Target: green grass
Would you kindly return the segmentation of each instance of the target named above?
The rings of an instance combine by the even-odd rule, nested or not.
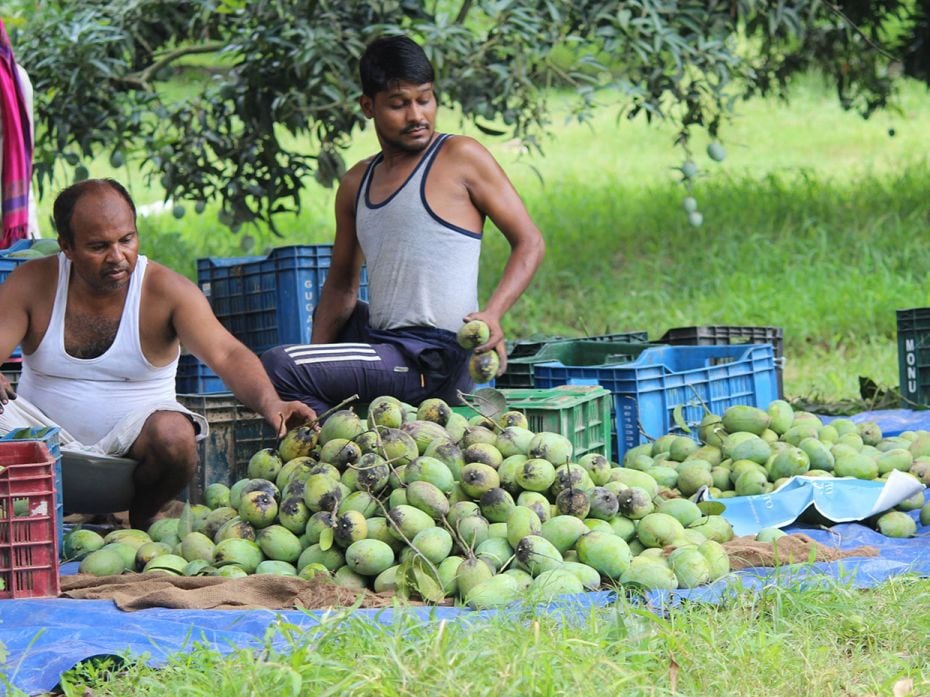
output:
[[[923,135],[930,129],[930,99],[925,88],[907,84],[899,100],[900,112],[879,114],[868,121],[840,109],[830,89],[814,76],[795,84],[790,104],[758,99],[739,104],[739,115],[721,131],[729,156],[719,165],[705,156],[706,139],[695,133],[692,157],[701,169],[693,190],[705,219],[698,230],[688,225],[680,202],[686,194],[677,169],[685,157],[670,128],[617,118],[617,108],[606,104],[588,125],[567,121],[568,97],[554,94],[552,124],[541,154],[520,152],[515,143],[485,138],[447,110],[440,113],[439,129],[469,133],[486,143],[509,173],[548,242],[547,258],[532,286],[504,320],[510,339],[537,333],[574,335],[645,328],[656,339],[670,327],[713,324],[770,325],[784,327],[786,355],[785,387],[787,395],[831,401],[856,397],[860,374],[888,387],[898,385],[894,310],[930,305],[930,249],[922,241],[930,213],[924,188],[930,172]],[[258,226],[232,234],[217,222],[214,205],[199,217],[191,210],[179,221],[166,214],[142,221],[143,251],[194,279],[196,257],[260,254],[273,245],[329,243],[333,235],[333,191],[309,183],[301,215],[280,217],[281,238]],[[496,283],[508,252],[503,237],[489,227],[483,254],[480,296],[486,299]],[[90,167],[93,176],[112,175],[128,181],[140,204],[161,199],[156,182],[145,182],[131,162],[114,173],[103,154]],[[351,163],[378,149],[372,128],[360,133],[345,158]],[[46,220],[52,197],[47,195],[41,206]]]
[[[265,650],[236,650],[226,657],[204,646],[172,657],[166,667],[155,670],[140,663],[110,675],[98,665],[70,671],[61,682],[67,695],[183,695],[187,696],[280,695],[478,696],[585,695],[765,695],[769,697],[805,695],[891,695],[896,684],[913,681],[912,689],[901,694],[927,694],[930,689],[930,666],[925,649],[930,610],[925,600],[930,580],[901,577],[864,592],[839,583],[772,585],[757,593],[742,591],[723,604],[685,603],[663,616],[623,600],[610,607],[561,616],[543,613],[424,624],[404,615],[385,627],[335,613],[319,632],[304,632],[284,623],[267,637]]]

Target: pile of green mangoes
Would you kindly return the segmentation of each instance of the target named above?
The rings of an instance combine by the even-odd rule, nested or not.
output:
[[[896,469],[913,477],[925,486],[930,482],[930,431],[907,431],[893,437],[883,437],[881,430],[873,421],[856,423],[846,418],[838,418],[825,425],[815,414],[795,410],[785,400],[775,400],[765,410],[750,406],[732,406],[721,416],[707,412],[697,428],[698,440],[672,433],[626,451],[623,466],[647,472],[661,485],[670,488],[687,498],[706,486],[712,498],[765,494],[777,489],[791,477],[801,475],[812,477],[852,477],[869,480],[885,478]],[[921,524],[930,524],[930,509],[921,490],[872,522],[881,533],[895,537],[909,537],[916,533],[916,521],[905,512],[921,509]]]
[[[364,419],[348,408],[334,412],[318,430],[306,426],[289,432],[276,449],[262,449],[250,459],[247,476],[230,486],[215,482],[205,489],[205,503],[186,507],[181,517],[158,520],[147,530],[117,530],[104,537],[90,530],[75,530],[65,538],[65,558],[82,559],[81,572],[104,575],[135,571],[191,575],[244,576],[250,574],[325,575],[340,585],[438,602],[449,597],[477,608],[498,607],[518,598],[545,601],[559,595],[603,588],[668,589],[696,587],[726,575],[731,567],[723,544],[734,536],[719,500],[697,503],[691,499],[705,486],[715,498],[768,492],[794,474],[876,476],[905,467],[917,476],[928,477],[930,432],[884,439],[873,425],[838,420],[828,427],[779,400],[764,410],[733,406],[721,416],[708,415],[699,427],[701,442],[673,433],[628,451],[621,466],[596,453],[574,454],[571,440],[557,433],[529,431],[525,414],[499,406],[469,419],[439,399],[428,399],[415,407],[385,395],[372,402]]]
[[[147,530],[116,530],[104,537],[89,529],[72,531],[64,542],[64,558],[81,559],[81,572],[103,575],[132,571],[229,576],[264,573],[309,577],[324,573],[345,587],[395,593],[436,602],[452,597],[475,607],[492,607],[523,597],[547,600],[557,595],[618,586],[671,589],[708,583],[729,572],[729,560],[722,545],[734,534],[725,518],[673,493],[645,472],[619,466],[594,452],[575,457],[571,440],[557,433],[529,431],[523,412],[498,410],[497,419],[479,415],[467,419],[440,399],[429,399],[414,408],[386,395],[371,402],[364,420],[348,408],[334,412],[318,431],[306,426],[290,431],[276,449],[262,449],[250,459],[247,476],[229,487],[215,482],[205,489],[205,505],[187,506],[181,517],[160,519]]]

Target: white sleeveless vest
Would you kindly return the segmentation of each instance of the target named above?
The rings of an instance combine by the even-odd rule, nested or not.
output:
[[[66,353],[64,345],[64,330],[71,263],[63,253],[58,254],[58,285],[48,328],[40,344],[32,354],[24,354],[18,392],[80,442],[86,444],[96,443],[126,416],[147,405],[176,400],[175,381],[178,358],[164,367],[153,366],[143,355],[139,334],[139,317],[141,293],[148,258],[140,254],[132,275],[117,334],[111,346],[100,356],[88,359],[76,358]]]

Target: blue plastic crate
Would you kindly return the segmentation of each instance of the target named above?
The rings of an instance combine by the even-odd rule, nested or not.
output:
[[[0,255],[0,283],[4,282],[11,272],[21,264],[29,259],[10,258]]]
[[[749,405],[764,408],[778,396],[773,346],[768,343],[730,346],[659,347],[647,349],[633,362],[610,366],[570,367],[557,362],[540,363],[533,367],[537,387],[544,388],[568,384],[599,384],[612,392],[617,429],[617,460],[621,461],[626,450],[678,429],[674,415],[675,410],[681,406],[681,416],[691,429],[691,437],[697,439],[697,425],[705,414],[705,408],[719,415],[732,405]]]
[[[779,327],[760,326],[704,325],[669,329],[656,343],[668,345],[684,345],[699,346],[767,343],[773,345],[779,397],[783,396],[783,373],[785,360],[783,349],[783,329]]]
[[[29,249],[33,246],[35,240],[31,239],[21,239],[13,243],[10,247],[0,250],[0,283],[3,283],[12,271],[22,264],[31,260],[28,258],[9,257],[11,253]],[[18,345],[14,349],[9,358],[21,358],[21,350]],[[6,360],[8,357],[0,357],[0,361]]]
[[[226,393],[230,391],[225,385],[220,377],[213,372],[209,367],[194,356],[189,354],[180,356],[176,378],[176,393],[185,394]]]
[[[26,427],[15,429],[0,437],[0,441],[42,441],[55,459],[54,474],[55,502],[56,506],[55,517],[59,555],[63,547],[64,526],[63,517],[63,495],[61,453],[59,438],[60,429],[56,427],[35,428]]]
[[[280,344],[302,344],[310,342],[312,331],[312,314],[317,304],[332,258],[332,245],[299,245],[273,249],[266,257],[207,258],[197,260],[198,284],[221,323],[236,337],[258,354]],[[362,266],[359,291],[360,300],[368,299],[367,270]]]

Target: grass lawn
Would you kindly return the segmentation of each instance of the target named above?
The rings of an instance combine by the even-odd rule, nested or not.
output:
[[[230,697],[252,695],[294,696],[298,695],[459,696],[603,695],[658,696],[757,695],[793,697],[800,695],[924,695],[930,693],[930,663],[925,648],[930,609],[925,601],[930,585],[927,579],[899,578],[862,592],[843,585],[770,586],[760,593],[741,592],[722,605],[687,603],[664,615],[623,600],[609,607],[564,614],[530,612],[424,625],[412,617],[400,615],[393,625],[381,626],[335,613],[319,632],[304,633],[284,623],[262,651],[237,650],[226,657],[204,646],[172,658],[167,666],[157,670],[138,664],[111,675],[105,666],[90,666],[67,673],[62,684],[67,695]]]

